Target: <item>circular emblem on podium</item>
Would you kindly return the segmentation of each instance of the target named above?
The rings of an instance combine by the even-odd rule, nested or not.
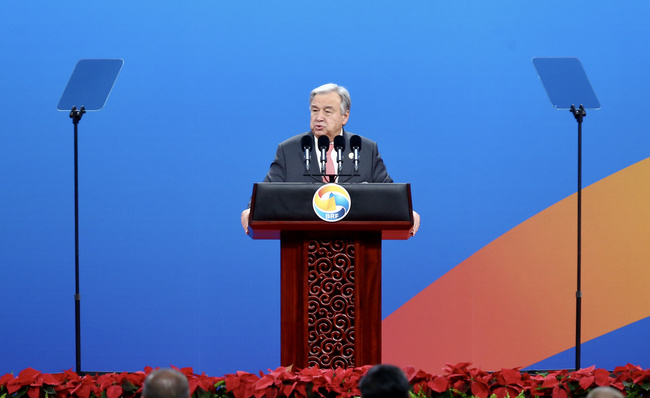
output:
[[[351,205],[351,199],[347,190],[338,184],[331,183],[321,186],[315,193],[313,199],[313,208],[318,217],[323,220],[329,222],[337,222],[344,218],[349,212]]]

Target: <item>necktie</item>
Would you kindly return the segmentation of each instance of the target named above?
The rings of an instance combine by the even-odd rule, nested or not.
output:
[[[328,148],[326,158],[327,158],[326,167],[326,174],[329,175],[334,175],[335,173],[335,168],[333,160],[331,155],[333,150],[333,145],[330,144]],[[324,182],[329,182],[328,177],[324,176],[323,179]]]

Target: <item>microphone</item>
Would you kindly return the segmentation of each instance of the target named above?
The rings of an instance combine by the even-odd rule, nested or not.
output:
[[[310,167],[310,153],[312,146],[312,136],[309,134],[302,136],[301,143],[301,145],[304,152],[305,160],[305,167],[306,171],[309,171]]]
[[[322,156],[320,158],[322,167],[321,165],[322,174],[325,175],[326,171],[327,157],[327,150],[330,143],[330,142],[329,138],[325,135],[323,135],[318,138],[318,147]]]
[[[359,151],[361,150],[362,142],[361,137],[358,135],[353,135],[350,139],[350,145],[353,151],[354,157],[354,172],[357,172],[359,167]]]
[[[341,174],[342,172],[342,166],[343,152],[345,149],[345,139],[343,136],[339,135],[334,138],[334,148],[337,152],[338,173]]]

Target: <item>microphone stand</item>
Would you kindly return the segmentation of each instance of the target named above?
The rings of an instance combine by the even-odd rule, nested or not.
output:
[[[342,172],[342,150],[341,148],[337,148],[337,172],[339,176]]]
[[[326,170],[327,159],[326,150],[323,148],[319,148],[319,149],[321,152],[321,157],[320,161],[321,165],[320,166],[321,170]]]

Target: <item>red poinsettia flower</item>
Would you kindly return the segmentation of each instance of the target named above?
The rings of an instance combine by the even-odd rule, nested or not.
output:
[[[530,374],[515,368],[489,372],[473,367],[469,362],[448,364],[441,375],[434,375],[408,366],[403,370],[416,395],[423,398],[439,398],[441,394],[446,398],[451,394],[465,398],[512,398],[522,394],[527,397],[561,398],[584,397],[590,389],[600,386],[612,386],[634,396],[647,396],[646,386],[650,383],[650,371],[630,364],[615,368],[614,372],[591,367],[572,372],[560,370],[542,374]],[[360,395],[358,383],[371,366],[354,368],[321,369],[316,367],[297,370],[290,367],[280,367],[257,375],[245,372],[216,377],[195,374],[192,368],[174,368],[182,372],[187,378],[190,386],[191,398],[314,398],[323,397],[352,398]],[[0,377],[0,396],[7,398],[42,398],[46,396],[60,398],[139,398],[145,378],[153,369],[148,367],[142,372],[79,376],[70,369],[57,374],[46,374],[30,368],[21,371],[16,378],[10,373]]]

